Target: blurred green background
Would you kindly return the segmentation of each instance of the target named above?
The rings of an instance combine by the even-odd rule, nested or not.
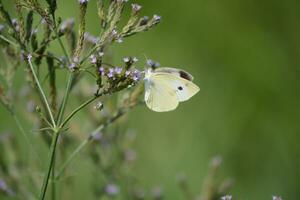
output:
[[[121,58],[128,55],[135,55],[143,62],[144,55],[157,61],[163,66],[172,66],[185,69],[195,76],[195,82],[202,90],[189,101],[180,105],[176,111],[165,113],[155,113],[142,106],[131,112],[127,126],[137,132],[137,141],[135,147],[139,156],[133,170],[135,176],[146,186],[161,185],[166,193],[166,199],[182,199],[175,178],[178,173],[185,172],[193,192],[200,191],[210,160],[214,155],[221,155],[224,161],[220,176],[233,178],[235,182],[231,194],[237,199],[271,199],[271,195],[280,195],[285,199],[298,199],[300,186],[300,147],[299,143],[300,117],[299,107],[300,95],[299,65],[300,61],[300,2],[296,0],[275,0],[271,1],[249,0],[173,0],[151,1],[141,0],[136,2],[142,5],[144,15],[160,14],[163,22],[157,27],[149,32],[125,39],[124,43],[113,46],[115,62],[120,62]],[[63,18],[77,17],[77,0],[58,0],[59,15]],[[98,33],[95,0],[90,0],[87,23],[87,31],[94,34]],[[7,130],[9,123],[4,109],[0,107],[1,115],[0,130]],[[78,198],[85,196],[79,191]]]

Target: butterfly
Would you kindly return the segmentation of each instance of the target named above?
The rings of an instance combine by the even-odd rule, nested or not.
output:
[[[144,99],[148,108],[154,111],[159,112],[164,112],[171,111],[177,108],[179,102],[186,101],[196,94],[200,89],[197,85],[192,82],[193,76],[187,72],[183,70],[174,68],[163,67],[161,68],[155,68],[157,69],[148,68],[145,72],[144,82],[145,84],[145,94]]]

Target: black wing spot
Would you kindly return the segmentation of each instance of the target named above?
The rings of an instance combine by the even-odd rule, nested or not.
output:
[[[179,85],[178,90],[182,91],[184,89],[182,88],[184,87],[180,86]]]
[[[190,76],[191,75],[184,71],[179,71],[179,73],[180,77],[190,81],[192,81],[192,77]]]

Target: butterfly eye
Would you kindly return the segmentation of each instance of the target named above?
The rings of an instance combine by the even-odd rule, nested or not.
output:
[[[182,91],[180,90],[183,90],[183,87],[179,86],[178,89],[178,90]]]

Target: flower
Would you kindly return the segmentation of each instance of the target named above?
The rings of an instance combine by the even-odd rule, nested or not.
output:
[[[148,60],[146,62],[148,66],[153,66],[154,65],[154,61],[150,59],[146,59]]]
[[[161,16],[157,15],[155,15],[154,14],[153,19],[158,22],[161,20]]]
[[[84,35],[84,39],[88,42],[93,43],[91,44],[96,44],[99,40],[99,38],[94,36],[87,32],[85,32]]]
[[[134,61],[132,62],[137,62],[139,60],[135,57],[134,56],[132,60]]]
[[[132,10],[135,12],[137,12],[141,10],[142,6],[138,4],[132,4],[131,7],[132,5]]]
[[[221,197],[221,200],[232,200],[232,196],[231,195],[228,195]]]
[[[117,74],[121,74],[122,70],[123,69],[119,67],[115,67],[114,70],[115,73]]]
[[[123,61],[126,63],[127,63],[131,60],[130,59],[129,57],[125,57],[124,59],[123,57]]]
[[[68,67],[71,71],[75,71],[74,70],[76,66],[76,65],[73,61]]]
[[[107,186],[106,184],[105,191],[108,195],[114,196],[118,194],[119,192],[119,187],[115,184],[108,184]]]
[[[101,68],[100,66],[98,70],[100,74],[102,76],[105,74],[104,69],[105,68],[101,66]]]
[[[88,2],[90,0],[79,0],[77,1],[81,4],[84,4]]]
[[[30,62],[32,58],[32,56],[33,55],[29,54],[27,56],[28,61]]]
[[[133,72],[133,76],[132,79],[136,82],[140,80],[141,76],[141,72],[140,71],[135,69]]]
[[[97,63],[97,59],[95,55],[93,53],[90,57],[90,61],[92,64],[96,64]]]
[[[99,57],[103,57],[104,56],[104,52],[100,52],[98,53]]]
[[[131,73],[131,71],[127,70],[125,73],[125,77],[128,77]]]
[[[144,16],[140,21],[140,24],[138,25],[142,26],[147,24],[149,20],[149,17],[148,16]]]
[[[5,181],[1,179],[0,180],[0,190],[5,191],[7,190],[7,185]]]
[[[110,79],[111,78],[114,76],[114,70],[115,69],[111,68],[110,67],[109,72],[107,75]]]
[[[111,33],[113,35],[111,36],[116,36],[118,33],[114,28]]]

